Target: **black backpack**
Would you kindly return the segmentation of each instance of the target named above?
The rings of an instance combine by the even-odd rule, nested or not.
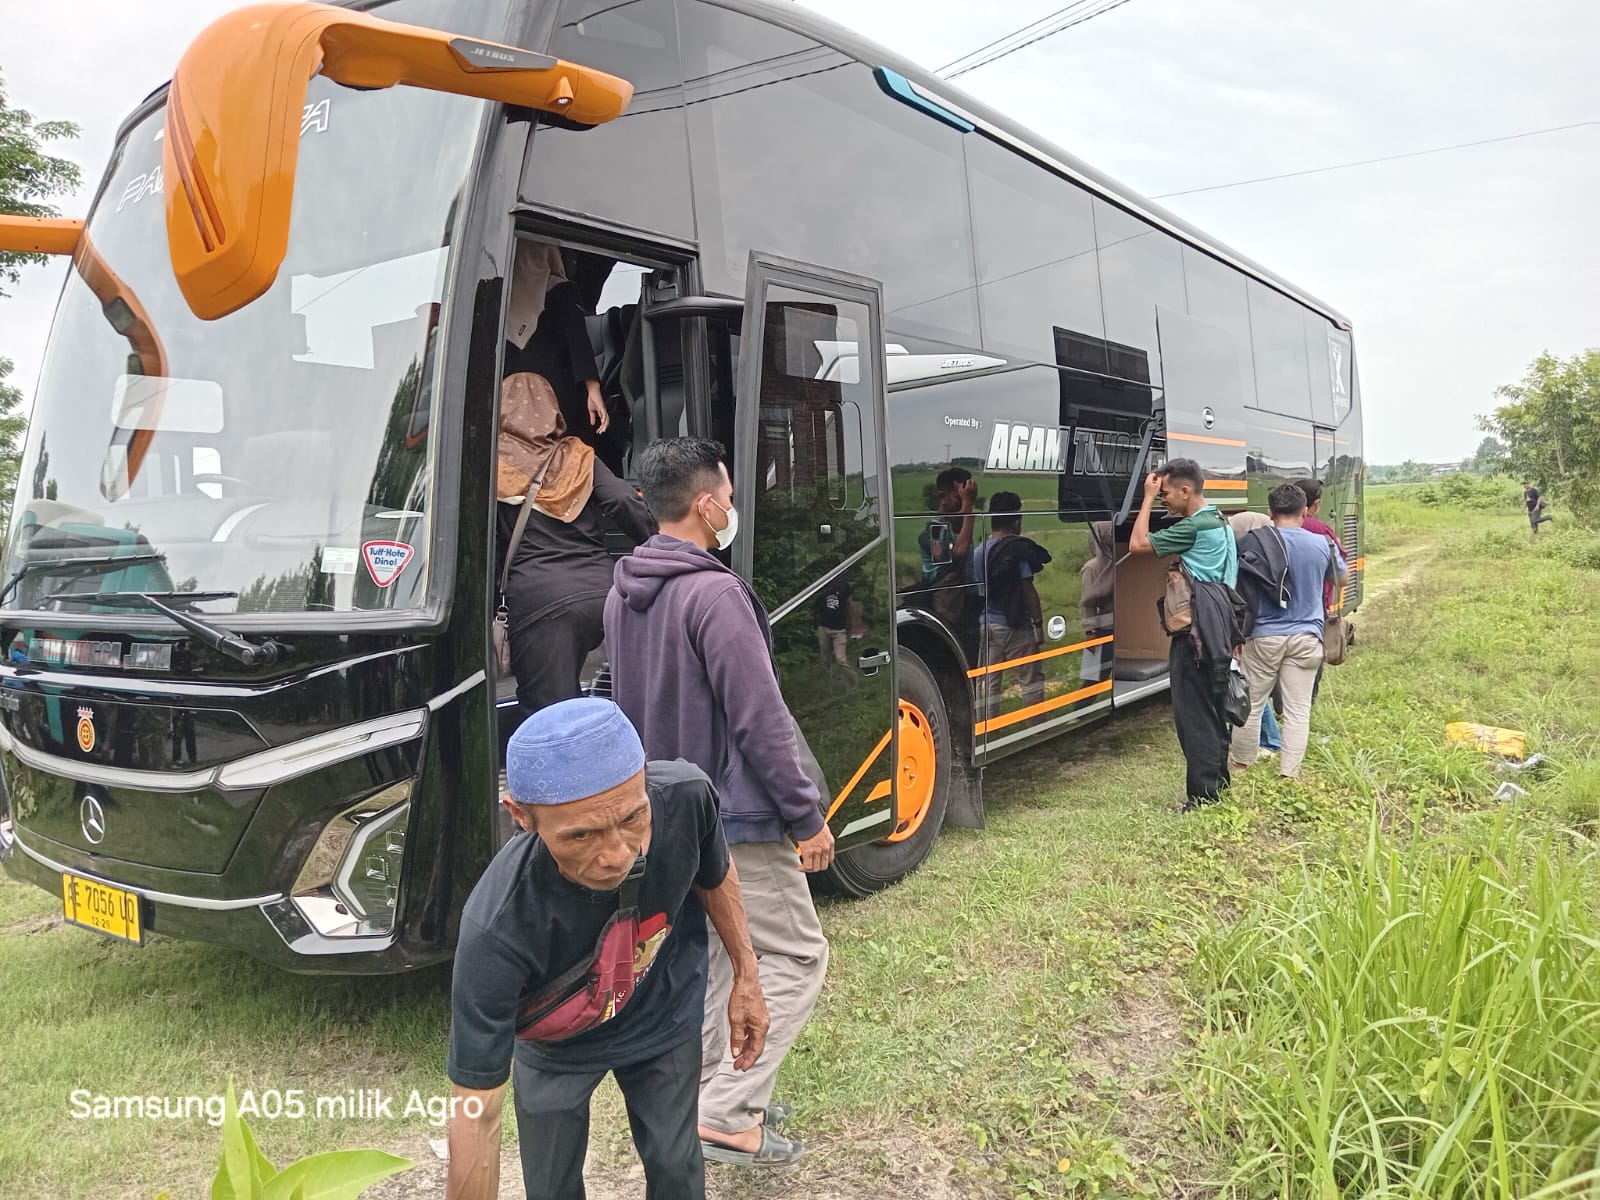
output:
[[[1029,628],[1031,622],[1018,565],[1025,562],[1036,574],[1053,559],[1049,552],[1037,543],[1020,535],[1013,535],[994,543],[985,557],[985,587],[993,606],[1003,612],[1008,626],[1019,629]]]

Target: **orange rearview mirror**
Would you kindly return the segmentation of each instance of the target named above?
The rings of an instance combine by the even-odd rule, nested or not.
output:
[[[38,253],[56,255],[71,254],[75,251],[84,223],[78,219],[43,218],[0,214],[0,252]]]
[[[217,319],[249,303],[271,287],[286,254],[303,108],[309,81],[318,72],[341,84],[366,89],[408,85],[554,112],[582,124],[599,125],[620,115],[632,97],[632,84],[601,72],[525,50],[398,23],[318,2],[256,4],[228,13],[204,30],[181,58],[168,94],[162,155],[169,250],[174,273],[191,310],[202,319]]]

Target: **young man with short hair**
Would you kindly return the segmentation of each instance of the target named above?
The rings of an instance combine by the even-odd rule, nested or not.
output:
[[[1194,584],[1217,583],[1231,589],[1237,580],[1237,549],[1229,521],[1204,495],[1204,472],[1193,459],[1171,459],[1162,469],[1148,475],[1130,539],[1130,551],[1135,554],[1178,555]],[[1169,680],[1175,725],[1187,766],[1184,812],[1215,801],[1229,785],[1227,722],[1222,710],[1232,647],[1214,647],[1203,663],[1188,631],[1180,631],[1169,638]],[[1154,501],[1159,496],[1177,523],[1151,533]],[[1252,730],[1259,731],[1261,718],[1257,712]]]
[[[1343,547],[1334,528],[1320,518],[1320,505],[1324,489],[1323,481],[1309,477],[1292,481],[1304,493],[1306,501],[1304,513],[1303,527],[1307,532],[1327,538],[1331,544],[1335,555],[1348,572],[1348,564]],[[1336,598],[1330,585],[1324,592],[1325,607],[1331,611]]]
[[[947,582],[940,577],[953,567],[964,576],[974,532],[976,484],[970,471],[961,467],[950,467],[939,472],[934,483],[938,516],[930,521],[918,537],[923,583]]]
[[[779,687],[767,617],[753,589],[711,552],[730,547],[739,527],[723,448],[711,440],[673,437],[649,445],[638,461],[639,483],[661,531],[618,564],[604,615],[615,699],[636,725],[652,758],[688,760],[709,773],[718,791],[725,834],[743,886],[747,917],[772,1022],[766,1054],[756,1069],[742,1073],[728,1054],[723,1009],[731,976],[729,959],[712,946],[705,1016],[700,1103],[701,1148],[707,1159],[749,1166],[777,1166],[799,1161],[803,1145],[773,1130],[780,1109],[769,1101],[781,1060],[806,1023],[822,987],[829,951],[804,873],[824,870],[833,859],[833,837],[824,819],[822,793],[802,757],[801,741]]]
[[[647,762],[638,736],[616,704],[587,698],[558,702],[526,719],[507,747],[508,809],[525,832],[507,841],[476,884],[464,909],[455,961],[447,1071],[458,1102],[449,1125],[449,1200],[489,1200],[499,1194],[502,1101],[512,1074],[525,1191],[529,1200],[580,1200],[591,1094],[608,1072],[619,1083],[653,1200],[704,1200],[704,1170],[694,1117],[699,1082],[709,914],[734,975],[727,1013],[734,1066],[747,1071],[761,1054],[769,1023],[733,866],[722,834],[715,792],[703,772],[683,762]]]
[[[1346,570],[1328,538],[1304,529],[1305,494],[1296,484],[1284,484],[1269,493],[1273,527],[1249,533],[1240,553],[1250,556],[1252,539],[1276,539],[1277,547],[1263,546],[1263,550],[1280,549],[1287,564],[1288,595],[1264,594],[1258,600],[1252,629],[1239,659],[1252,693],[1251,719],[1231,736],[1231,759],[1240,770],[1254,764],[1258,754],[1257,738],[1244,731],[1258,728],[1262,712],[1275,686],[1281,689],[1284,708],[1280,773],[1287,778],[1297,778],[1308,744],[1312,692],[1322,662],[1325,619],[1324,586],[1341,582]]]

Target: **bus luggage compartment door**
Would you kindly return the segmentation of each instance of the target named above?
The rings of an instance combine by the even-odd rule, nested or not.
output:
[[[917,812],[896,801],[895,784],[900,751],[895,658],[894,589],[885,442],[884,345],[881,326],[881,288],[873,281],[752,251],[741,337],[733,475],[742,531],[733,547],[734,566],[753,586],[768,611],[782,692],[825,783],[823,803],[840,848],[902,835],[927,815],[921,788],[901,788]]]

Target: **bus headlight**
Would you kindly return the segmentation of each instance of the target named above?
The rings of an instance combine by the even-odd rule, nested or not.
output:
[[[404,853],[406,821],[410,810],[408,801],[361,824],[350,841],[333,885],[335,894],[366,921],[384,921],[387,929],[392,928]]]
[[[344,811],[327,824],[304,863],[292,889],[293,902],[307,922],[325,937],[381,936],[393,932],[402,871],[411,782],[391,786]]]

